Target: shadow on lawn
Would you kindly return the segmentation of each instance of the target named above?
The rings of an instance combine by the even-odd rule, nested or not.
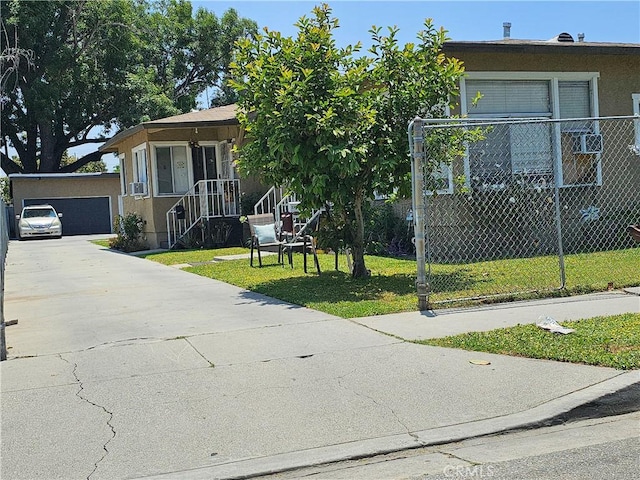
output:
[[[321,276],[311,275],[307,276],[272,280],[257,284],[252,291],[300,305],[307,305],[315,303],[330,303],[381,300],[388,296],[401,296],[412,295],[416,292],[415,281],[415,274],[374,275],[367,279],[353,279],[347,272],[337,271],[324,271]],[[469,290],[479,281],[470,275],[467,271],[459,270],[454,272],[436,274],[432,276],[432,292],[452,292]]]

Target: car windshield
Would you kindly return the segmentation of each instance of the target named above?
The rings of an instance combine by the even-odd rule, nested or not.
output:
[[[26,209],[23,213],[23,218],[30,218],[51,217],[56,217],[56,213],[53,209],[45,208],[40,209]]]

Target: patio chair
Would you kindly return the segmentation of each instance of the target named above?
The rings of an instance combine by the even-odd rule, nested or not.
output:
[[[307,263],[307,254],[313,255],[314,265],[319,276],[321,273],[316,247],[316,239],[310,235],[303,235],[298,241],[285,243],[284,246],[287,252],[289,265],[293,268],[293,249],[300,250],[303,255],[303,265],[304,271],[306,274],[308,270]]]
[[[272,214],[258,214],[256,215],[248,215],[247,219],[250,228],[251,238],[250,266],[253,266],[253,262],[254,250],[257,250],[257,254],[260,268],[262,266],[261,253],[261,249],[269,247],[277,247],[278,255],[278,263],[282,263],[283,259],[283,248],[286,242],[282,241],[277,230],[274,218]]]

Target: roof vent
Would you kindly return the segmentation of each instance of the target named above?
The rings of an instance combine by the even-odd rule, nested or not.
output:
[[[553,42],[562,42],[573,43],[574,41],[573,37],[568,33],[564,32],[558,35],[550,40],[548,41]]]
[[[584,42],[585,34],[583,33],[578,33],[578,42]]]
[[[504,39],[506,39],[510,38],[510,34],[511,24],[510,22],[504,22],[503,25],[503,35]]]

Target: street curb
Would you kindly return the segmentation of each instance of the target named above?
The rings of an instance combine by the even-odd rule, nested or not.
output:
[[[238,480],[267,475],[330,463],[364,458],[411,449],[456,442],[472,438],[536,426],[555,417],[562,415],[578,407],[619,391],[640,382],[640,375],[638,371],[628,371],[601,382],[544,403],[527,410],[503,416],[409,433],[389,436],[278,454],[270,456],[245,459],[177,472],[148,476],[138,478],[157,480]]]

